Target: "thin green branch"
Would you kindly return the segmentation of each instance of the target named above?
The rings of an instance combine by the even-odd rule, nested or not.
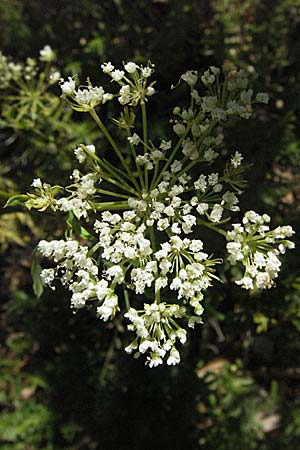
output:
[[[120,161],[130,177],[131,181],[135,184],[136,188],[138,188],[138,186],[135,179],[132,175],[132,172],[129,167],[127,163],[117,145],[107,129],[99,117],[94,109],[92,109],[88,111],[92,117],[107,139],[110,144],[114,150]]]
[[[142,122],[143,132],[144,150],[144,154],[146,154],[147,150],[147,140],[148,142],[147,133],[147,121],[146,106],[144,100],[141,104],[142,114]],[[148,189],[148,171],[145,164],[144,170],[145,182],[145,187],[147,191]]]
[[[96,210],[98,211],[111,210],[125,210],[129,208],[128,206],[128,202],[126,201],[122,201],[120,202],[108,202],[96,203],[92,203],[92,207]]]
[[[227,232],[224,230],[223,230],[216,225],[213,224],[209,222],[205,221],[201,219],[197,219],[197,224],[202,225],[209,228],[218,233],[224,236],[225,237],[227,236]]]

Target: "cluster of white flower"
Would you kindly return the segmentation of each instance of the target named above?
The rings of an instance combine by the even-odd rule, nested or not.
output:
[[[99,243],[103,249],[102,257],[115,264],[117,264],[124,260],[136,260],[142,263],[152,252],[151,243],[144,235],[146,228],[145,224],[139,225],[134,223],[136,215],[134,211],[125,211],[122,217],[118,214],[112,214],[108,211],[102,212],[102,221],[96,219],[95,226],[95,230],[99,235]]]
[[[154,286],[157,295],[161,290],[168,286],[171,290],[178,291],[177,298],[191,305],[196,315],[201,315],[203,311],[200,301],[204,298],[202,292],[208,288],[211,284],[212,267],[220,261],[209,259],[207,253],[203,252],[203,241],[195,239],[181,238],[177,235],[171,234],[168,240],[161,244],[160,250],[154,251],[151,246],[151,240],[145,238],[144,234],[146,229],[145,224],[139,225],[140,220],[134,211],[125,211],[123,216],[106,212],[102,213],[102,221],[96,220],[95,229],[99,234],[99,245],[103,250],[101,257],[117,266],[113,266],[106,272],[120,284],[124,281],[126,273],[130,273],[131,288],[138,294],[144,294],[147,288]]]
[[[44,256],[52,259],[57,264],[55,269],[44,269],[41,273],[41,277],[43,281],[54,289],[52,284],[56,276],[59,274],[59,278],[63,285],[68,285],[72,293],[71,304],[76,309],[81,308],[85,305],[86,301],[95,297],[96,287],[98,281],[98,268],[94,263],[92,259],[88,257],[88,247],[84,246],[80,246],[78,242],[74,240],[64,241],[62,240],[58,241],[54,240],[50,242],[42,240],[38,245],[39,252]]]
[[[9,96],[9,100],[17,100],[19,96],[16,93],[16,88],[19,90],[22,84],[22,95],[26,95],[29,91],[30,93],[29,97],[32,97],[32,90],[36,88],[36,92],[39,96],[46,91],[47,87],[58,81],[60,77],[60,72],[54,66],[50,65],[56,58],[55,52],[53,50],[49,45],[45,45],[43,49],[40,50],[40,55],[39,59],[41,63],[47,63],[45,64],[39,64],[39,61],[34,58],[28,57],[25,63],[16,63],[12,61],[0,51],[0,90],[5,89],[12,88],[13,95]]]
[[[152,96],[155,92],[152,84],[148,85],[147,83],[148,79],[153,73],[153,65],[149,63],[146,67],[140,66],[133,62],[129,62],[124,65],[125,71],[117,69],[109,62],[101,65],[103,72],[110,75],[113,81],[117,82],[121,87],[118,94],[118,100],[121,105],[130,105],[135,106],[139,103],[145,101],[147,97]]]
[[[41,241],[38,246],[39,253],[48,258],[52,258],[56,264],[56,268],[44,269],[41,273],[41,277],[44,283],[55,289],[53,282],[55,278],[59,278],[63,285],[67,285],[72,293],[71,300],[71,308],[78,309],[84,307],[87,301],[98,301],[101,305],[97,307],[97,313],[101,319],[106,321],[114,316],[118,310],[118,299],[113,290],[113,287],[109,287],[108,281],[103,278],[99,280],[98,275],[99,268],[88,254],[89,250],[87,246],[80,246],[78,242],[73,240],[62,241],[64,240],[56,241],[54,240],[50,242]]]
[[[52,48],[48,45],[45,45],[43,49],[40,50],[40,60],[46,62],[52,62],[56,57],[55,53]]]
[[[249,211],[245,213],[242,223],[233,224],[233,230],[227,233],[227,250],[229,254],[228,259],[232,265],[241,262],[245,268],[244,276],[239,280],[235,282],[245,289],[252,289],[255,287],[259,289],[271,288],[274,284],[274,280],[278,275],[281,266],[281,262],[277,255],[285,253],[286,249],[290,249],[294,248],[294,243],[286,239],[294,234],[294,232],[291,226],[286,226],[278,227],[273,230],[267,225],[270,221],[270,217],[266,214],[262,216],[253,211]]]
[[[92,209],[89,199],[91,197],[95,194],[96,190],[95,184],[100,181],[98,176],[94,173],[89,173],[85,175],[81,176],[79,170],[75,169],[71,177],[74,181],[73,187],[75,188],[70,196],[66,197],[62,197],[55,202],[55,209],[66,212],[71,211],[73,212],[75,216],[79,219],[82,217],[86,219],[88,218],[88,211]]]
[[[230,158],[223,173],[208,169],[222,152],[223,136],[219,123],[230,116],[250,118],[253,102],[267,102],[265,94],[254,96],[242,71],[227,71],[223,76],[218,68],[212,67],[201,76],[195,71],[187,71],[181,78],[192,91],[188,107],[174,108],[172,123],[176,138],[168,141],[160,138],[157,145],[148,139],[146,101],[155,91],[149,79],[154,69],[150,62],[146,68],[130,61],[119,71],[110,62],[102,64],[102,69],[118,86],[119,91],[114,95],[105,93],[103,87],[92,87],[89,81],[87,86],[76,90],[76,84],[73,78],[60,82],[63,95],[75,110],[89,111],[120,162],[120,168],[97,153],[93,145],[81,145],[74,150],[76,158],[92,172],[85,175],[74,169],[72,176],[73,184],[67,187],[68,196],[62,197],[58,187],[50,187],[37,179],[32,183],[38,193],[29,195],[28,206],[43,210],[50,205],[52,209],[71,213],[77,219],[95,219],[84,233],[74,226],[74,233],[88,239],[95,231],[92,248],[82,247],[75,240],[44,242],[39,243],[39,250],[46,257],[52,258],[56,264],[56,269],[47,269],[42,272],[44,283],[51,285],[56,276],[73,292],[71,302],[74,308],[80,308],[89,300],[95,300],[98,316],[105,321],[114,317],[119,307],[117,292],[131,292],[130,300],[124,293],[126,307],[125,318],[129,320],[129,330],[136,333],[136,337],[126,349],[128,353],[135,351],[136,356],[147,353],[147,363],[153,368],[166,360],[168,365],[177,364],[180,360],[177,344],[186,340],[186,325],[190,327],[202,321],[204,293],[218,277],[214,268],[222,261],[208,256],[199,237],[198,226],[204,226],[225,236],[231,264],[242,263],[245,267],[244,277],[236,283],[247,289],[271,287],[281,266],[278,255],[294,245],[285,238],[293,234],[291,227],[280,227],[270,231],[268,224],[269,218],[250,211],[245,216],[242,224],[234,224],[233,231],[227,232],[220,227],[229,220],[232,212],[239,211],[239,196],[244,188],[242,155],[237,150]],[[120,147],[93,108],[115,96],[124,109],[119,120],[113,120],[126,134]],[[139,106],[142,127],[136,133],[135,122]],[[148,304],[143,300],[143,309],[139,309],[140,296],[151,299]],[[98,273],[98,265],[101,267],[101,279]],[[197,89],[199,78],[203,84]],[[97,186],[101,176],[101,189]]]
[[[128,327],[128,329],[135,332],[137,336],[131,344],[125,348],[127,353],[131,353],[137,349],[136,356],[147,352],[151,353],[147,357],[147,362],[150,367],[155,367],[163,363],[163,359],[169,351],[167,362],[168,365],[174,365],[180,363],[180,355],[175,346],[177,340],[184,344],[186,341],[186,330],[180,327],[177,323],[175,319],[186,318],[186,308],[175,304],[158,303],[144,304],[144,310],[138,311],[133,308],[129,309],[125,316],[131,323]]]
[[[73,95],[74,92],[76,88],[76,84],[75,80],[71,77],[68,77],[68,80],[66,81],[62,78],[60,81],[60,86],[63,94],[69,96]]]
[[[98,105],[99,104],[103,104],[112,99],[113,98],[113,94],[107,93],[105,93],[103,87],[97,87],[88,86],[88,87],[83,89],[79,89],[76,91],[74,91],[74,98],[77,103],[81,106],[85,106],[86,105],[90,107],[94,107]]]
[[[59,186],[51,186],[47,183],[43,183],[39,178],[33,180],[32,185],[35,189],[35,194],[28,194],[29,199],[25,202],[28,208],[34,208],[42,211],[46,209],[50,206],[55,211],[71,212],[79,219],[82,217],[88,220],[88,213],[92,208],[91,200],[96,192],[96,186],[101,180],[96,173],[88,173],[84,175],[81,175],[78,169],[75,169],[70,177],[73,181],[72,185],[66,187],[65,190],[69,195],[65,197],[56,198],[57,194],[61,192],[63,188]],[[87,146],[91,152],[94,148],[94,146]],[[82,158],[82,156],[79,152],[79,157]],[[75,150],[75,154],[77,150],[81,150],[81,148]]]
[[[63,79],[60,80],[60,85],[62,92],[63,96],[69,101],[73,108],[79,111],[88,111],[94,108],[100,104],[104,104],[108,101],[113,99],[113,94],[105,92],[102,86],[92,86],[90,82],[85,86],[76,90],[76,83],[73,78],[69,77],[67,81]]]
[[[220,84],[220,69],[212,66],[201,76],[201,81],[208,89],[209,95],[201,96],[200,91],[195,88],[198,78],[198,73],[194,71],[188,71],[180,78],[188,84],[191,90],[191,97],[198,109],[193,106],[188,109],[175,108],[174,113],[181,118],[176,122],[173,128],[175,133],[179,136],[184,136],[191,125],[193,126],[196,118],[200,115],[202,119],[202,123],[200,127],[196,125],[193,135],[195,138],[195,132],[199,134],[209,127],[211,122],[221,122],[232,116],[248,119],[251,115],[252,111],[252,103],[258,102],[265,103],[269,102],[267,94],[261,93],[257,94],[253,99],[253,90],[247,89],[248,81],[244,71],[233,70],[227,73],[227,84]],[[194,142],[188,141],[187,154],[192,155],[191,159],[195,159],[198,157],[197,153],[198,141]],[[215,86],[219,85],[218,90]]]
[[[161,244],[161,249],[157,251],[154,255],[158,261],[158,265],[161,272],[159,277],[156,281],[156,285],[161,286],[168,286],[170,290],[178,291],[177,298],[183,300],[185,304],[189,303],[197,316],[203,314],[203,308],[200,303],[203,298],[203,291],[207,289],[211,284],[212,267],[220,261],[208,259],[208,254],[202,251],[203,247],[202,241],[195,239],[191,240],[187,238],[182,239],[176,235],[170,237],[169,241]],[[169,279],[166,277],[169,275]]]
[[[174,160],[170,167],[170,171],[165,171],[163,175],[163,179],[156,187],[147,193],[142,193],[141,198],[129,198],[128,204],[145,222],[147,226],[152,226],[155,221],[158,231],[162,231],[171,227],[171,231],[176,234],[184,233],[187,234],[191,233],[197,222],[197,214],[204,215],[210,222],[220,222],[225,210],[232,211],[239,211],[238,200],[237,194],[229,190],[223,191],[226,182],[223,176],[218,173],[213,172],[208,175],[201,174],[196,181],[192,182],[191,176],[185,173],[180,175],[183,166],[182,162],[178,160]],[[242,160],[242,155],[237,151],[230,161],[234,169],[239,167]],[[192,192],[197,195],[187,197],[187,192]]]
[[[86,150],[86,149],[90,152],[94,154],[96,153],[96,150],[94,145],[88,145],[84,146],[82,145],[74,149],[74,153],[79,162],[79,163],[83,164],[86,160],[87,155]]]
[[[186,234],[192,232],[192,228],[196,223],[196,217],[190,214],[193,208],[188,201],[184,200],[179,196],[187,190],[187,183],[191,178],[184,175],[178,178],[178,183],[172,186],[170,182],[165,180],[159,183],[157,187],[148,193],[143,193],[140,199],[134,198],[128,198],[128,206],[133,209],[139,217],[143,218],[147,226],[152,226],[156,223],[158,231],[163,231],[170,227],[172,232],[179,234],[183,231]],[[176,173],[176,160],[174,166],[174,173]]]
[[[0,81],[1,89],[4,89],[8,87],[10,83],[10,81],[14,79],[19,77],[24,67],[20,64],[16,64],[8,60],[8,59],[0,50]]]

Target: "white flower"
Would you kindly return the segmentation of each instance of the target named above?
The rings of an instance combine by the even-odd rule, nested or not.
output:
[[[151,357],[147,357],[147,360],[150,368],[155,367],[162,364],[163,362],[162,358],[157,354],[152,352]]]
[[[122,267],[118,265],[114,265],[106,270],[106,274],[108,279],[110,279],[113,277],[115,281],[119,284],[123,282],[124,280],[124,275]]]
[[[216,185],[218,182],[219,174],[217,173],[213,173],[208,176],[208,184],[212,186]]]
[[[245,276],[240,280],[236,281],[236,284],[240,285],[242,287],[247,290],[252,289],[253,289],[253,282],[252,278]]]
[[[210,112],[216,108],[217,106],[217,97],[215,96],[208,96],[202,98],[202,107],[204,112]]]
[[[175,214],[174,208],[173,207],[169,205],[169,206],[166,207],[164,211],[164,213],[170,217],[174,216]]]
[[[131,96],[130,85],[126,85],[128,84],[122,86],[119,92],[119,99],[118,99],[121,104],[124,105],[130,102],[131,98]]]
[[[115,81],[119,81],[123,78],[125,74],[124,71],[122,71],[117,69],[112,72],[110,72],[111,74],[112,79]]]
[[[155,89],[151,86],[150,86],[148,87],[147,87],[146,91],[146,95],[149,96],[151,96],[155,93]]]
[[[256,279],[256,284],[259,289],[269,289],[271,288],[273,284],[273,280],[271,278],[269,273],[265,272],[261,272],[257,274]]]
[[[210,70],[208,70],[204,72],[204,73],[201,77],[201,82],[202,80],[203,84],[207,86],[214,83],[215,79],[215,75],[210,73]]]
[[[102,99],[102,103],[104,104],[108,101],[112,100],[114,96],[113,94],[109,93],[104,93]]]
[[[263,254],[262,253],[257,251],[254,255],[254,263],[255,267],[260,268],[260,269],[266,266],[266,260]]]
[[[221,205],[217,204],[214,205],[209,217],[212,222],[219,222],[221,220],[223,211],[223,207]]]
[[[84,163],[84,162],[86,158],[86,154],[82,148],[80,147],[76,147],[78,148],[74,149],[74,153],[76,157],[81,164]]]
[[[53,84],[54,83],[55,83],[60,79],[61,75],[59,71],[55,71],[51,73],[49,77],[49,78]]]
[[[133,62],[128,62],[124,67],[127,72],[129,73],[133,73],[137,70],[138,66]]]
[[[203,242],[200,240],[193,239],[190,244],[189,247],[189,249],[193,252],[197,253],[203,249]]]
[[[179,222],[174,222],[172,225],[171,229],[172,233],[177,234],[181,234],[181,230],[182,231],[178,223]]]
[[[194,87],[198,79],[198,72],[196,71],[186,71],[181,77],[182,80],[184,81],[192,88]]]
[[[52,283],[55,277],[55,270],[51,268],[49,269],[44,269],[42,270],[40,275],[42,280],[44,284],[49,285]]]
[[[222,197],[222,205],[226,207],[228,209],[232,211],[239,211],[239,207],[237,206],[235,206],[239,201],[235,194],[229,191],[227,191]]]
[[[110,63],[112,62],[106,62],[108,63],[103,63],[101,66],[103,72],[106,73],[110,73],[114,70],[114,66]]]
[[[88,88],[84,89],[78,89],[78,90],[74,92],[75,96],[75,100],[77,101],[79,105],[88,106],[95,106],[100,103],[103,103],[104,91],[103,87],[101,86],[97,87],[93,87],[89,86]],[[107,101],[107,96],[106,99]]]
[[[45,45],[43,49],[40,50],[40,60],[46,62],[50,62],[54,60],[55,58],[55,53],[51,48],[49,45]]]
[[[95,286],[95,288],[96,294],[99,300],[103,300],[110,292],[110,289],[108,288],[108,284],[107,280],[101,279]]]
[[[63,81],[65,80],[61,79],[60,86],[63,94],[68,95],[73,95],[75,90],[76,84],[74,80],[70,77],[68,77],[68,81]]]
[[[56,205],[55,205],[57,210],[68,212],[68,211],[72,211],[77,218],[79,219],[82,217],[87,218],[88,216],[87,211],[91,209],[91,207],[89,203],[80,199],[81,198],[74,198],[70,199],[64,198],[60,198],[60,199],[56,201]]]
[[[256,101],[258,102],[267,104],[269,100],[269,98],[268,94],[264,93],[258,93],[256,96]]]
[[[196,160],[199,155],[196,145],[194,142],[188,139],[183,142],[182,153],[187,156],[192,160]]]
[[[209,209],[209,205],[206,203],[199,203],[196,209],[199,214],[201,215],[205,214],[205,212]]]
[[[177,122],[173,127],[174,132],[179,136],[183,136],[185,132],[185,126],[181,123]]]
[[[115,314],[118,307],[118,299],[116,295],[114,294],[109,294],[111,295],[107,296],[104,302],[101,306],[97,308],[97,313],[100,317],[102,320],[106,321],[111,318],[113,318]]]
[[[242,91],[240,95],[241,102],[244,104],[248,104],[251,103],[251,99],[253,94],[253,90],[251,89],[250,89],[246,91]]]
[[[175,347],[173,347],[170,353],[170,355],[167,361],[167,364],[170,365],[175,365],[179,363],[180,361],[180,355],[178,351],[177,351]]]
[[[176,333],[178,338],[182,344],[185,344],[187,339],[187,334],[186,330],[182,329],[184,328],[179,328]]]
[[[41,178],[36,178],[38,179],[34,179],[31,185],[32,186],[35,188],[40,189],[44,188],[43,187],[42,183],[40,179]]]
[[[210,162],[214,161],[218,155],[218,153],[213,151],[212,149],[209,149],[204,152],[204,157],[205,161]]]
[[[127,140],[131,143],[129,144],[136,145],[140,142],[140,138],[135,132],[132,136],[127,138]]]
[[[241,261],[244,259],[244,255],[242,251],[242,248],[241,243],[237,242],[228,242],[226,247],[229,254],[230,254],[229,261],[233,264],[237,261]]]
[[[133,342],[131,344],[126,347],[125,348],[125,352],[129,354],[131,354],[133,350],[137,349],[137,343]]]
[[[153,72],[153,68],[152,70],[150,67],[146,67],[142,68],[141,72],[143,77],[146,78],[150,77]]]
[[[172,144],[172,141],[171,140],[169,141],[162,140],[160,145],[159,148],[163,150],[164,151],[165,151],[171,148]]]
[[[143,354],[144,353],[149,349],[153,349],[155,345],[155,342],[148,340],[143,340],[139,346],[139,352]]]
[[[240,166],[243,159],[243,157],[237,150],[234,155],[231,159],[231,163],[234,168],[236,168]]]

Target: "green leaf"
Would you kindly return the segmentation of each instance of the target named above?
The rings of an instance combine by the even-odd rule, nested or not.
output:
[[[72,235],[73,231],[79,236],[83,238],[84,239],[95,240],[94,236],[89,233],[85,228],[81,226],[79,222],[76,218],[72,212],[69,212],[68,218],[66,222],[67,228],[65,232],[65,237],[68,238],[72,238]]]
[[[38,299],[40,298],[42,294],[44,289],[40,274],[41,274],[42,269],[37,255],[34,251],[33,256],[31,269],[31,273],[33,280],[33,290]]]
[[[72,212],[70,211],[68,214],[68,218],[66,222],[65,238],[67,239],[72,238],[73,228],[73,220],[74,216]]]
[[[20,205],[24,205],[24,203],[28,200],[28,196],[24,194],[17,194],[19,195],[15,195],[9,198],[7,202],[4,207],[15,206]]]

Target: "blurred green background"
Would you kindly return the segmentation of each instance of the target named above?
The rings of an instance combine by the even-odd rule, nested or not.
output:
[[[253,87],[270,95],[270,104],[257,107],[251,120],[229,122],[224,129],[226,148],[241,151],[247,163],[253,163],[248,173],[249,187],[242,200],[241,210],[252,209],[271,214],[274,225],[291,224],[296,231],[296,250],[284,258],[284,267],[275,289],[251,296],[234,285],[229,267],[221,275],[225,284],[212,288],[205,300],[205,324],[192,331],[179,366],[150,369],[125,354],[123,348],[127,336],[121,323],[103,324],[88,309],[73,316],[66,291],[45,291],[39,301],[33,294],[30,272],[32,252],[39,239],[52,235],[60,236],[62,226],[56,219],[28,213],[16,208],[1,209],[0,221],[1,279],[0,309],[0,450],[161,450],[297,450],[300,446],[300,291],[299,241],[300,161],[300,0],[101,0],[1,0],[0,5],[0,51],[13,62],[24,62],[28,57],[37,58],[42,47],[48,43],[57,53],[57,68],[63,76],[78,73],[82,79],[89,75],[94,82],[102,83],[101,63],[111,60],[116,65],[129,60],[145,63],[150,59],[156,66],[157,88],[160,92],[150,105],[153,133],[160,133],[166,118],[176,102],[180,102],[184,91],[171,92],[170,87],[188,69],[204,70],[210,65],[234,64],[248,73]],[[0,195],[2,206],[13,192],[26,192],[33,178],[61,184],[66,180],[73,163],[72,149],[81,142],[94,143],[100,138],[85,114],[72,113],[58,100],[59,90],[56,84],[39,97],[39,105],[33,114],[32,99],[9,89],[3,82],[0,57]]]

